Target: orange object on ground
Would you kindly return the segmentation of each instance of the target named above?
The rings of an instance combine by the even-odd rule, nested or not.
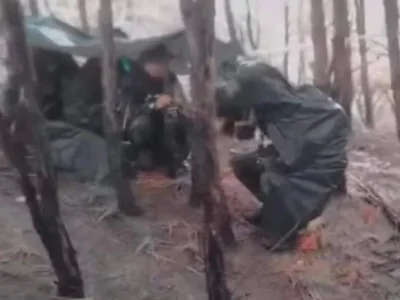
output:
[[[321,236],[319,232],[317,231],[313,231],[315,232],[308,232],[301,235],[299,237],[297,245],[298,250],[302,251],[303,252],[313,252],[319,250],[321,247]]]
[[[365,224],[371,225],[372,224],[375,222],[379,215],[379,209],[371,205],[363,209],[362,214],[362,218]]]

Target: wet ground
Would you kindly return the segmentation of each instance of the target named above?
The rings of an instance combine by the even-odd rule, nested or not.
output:
[[[400,154],[397,143],[393,137],[363,136],[355,139],[350,155],[349,180],[349,197],[334,199],[323,216],[310,231],[316,238],[317,244],[285,254],[268,254],[253,237],[251,227],[236,220],[233,226],[240,246],[226,253],[227,275],[234,300],[249,299],[254,300],[273,299],[322,299],[326,300],[345,299],[400,299],[400,247],[397,233],[378,209],[367,204],[364,199],[369,195],[359,185],[372,186],[379,195],[400,212],[400,202],[396,195],[400,195],[399,178]],[[65,179],[61,181],[60,193],[63,217],[77,249],[79,260],[84,276],[87,295],[94,299],[117,300],[133,299],[198,300],[206,299],[202,263],[197,240],[200,228],[201,212],[188,207],[184,191],[177,194],[174,184],[163,178],[142,177],[140,204],[147,213],[141,218],[131,219],[111,214],[115,202],[106,190],[82,185]],[[45,253],[33,229],[25,205],[17,200],[20,193],[13,173],[5,166],[0,173],[0,227],[0,299],[25,300],[39,300],[54,299],[54,276]],[[238,186],[239,201],[231,202],[232,211],[239,212],[255,205]],[[232,141],[221,139],[220,147],[224,172],[226,167],[228,149],[233,145]]]

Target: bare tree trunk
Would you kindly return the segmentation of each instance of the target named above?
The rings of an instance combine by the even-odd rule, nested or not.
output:
[[[29,5],[31,12],[32,16],[38,16],[39,14],[39,9],[37,0],[29,0]]]
[[[258,48],[260,44],[260,27],[258,21],[260,20],[256,20],[257,23],[256,28],[256,32],[255,33],[253,32],[252,19],[254,19],[252,16],[251,11],[250,0],[246,0],[247,13],[246,18],[246,24],[247,34],[251,48],[254,50],[258,49]]]
[[[126,0],[126,14],[125,14],[127,22],[128,21],[133,22],[134,20],[133,1],[135,0]]]
[[[112,25],[113,21],[111,4],[109,0],[101,0],[99,14],[99,27],[101,31],[101,38],[103,50],[103,58],[102,75],[104,96],[103,101],[103,123],[108,150],[108,160],[111,172],[112,179],[116,193],[119,208],[121,212],[128,216],[136,216],[141,214],[142,210],[136,205],[135,196],[130,187],[129,181],[124,178],[121,168],[122,164],[122,156],[123,156],[121,144],[122,138],[122,125],[121,123],[122,117],[118,115],[118,105],[116,89],[116,62],[114,45],[113,40],[113,30]]]
[[[317,86],[324,87],[329,86],[330,82],[328,71],[328,54],[327,37],[325,24],[325,20],[324,5],[323,0],[310,0],[311,16],[311,36],[313,44],[314,57],[313,70],[314,84]]]
[[[389,61],[391,77],[391,86],[394,100],[395,108],[396,126],[398,138],[400,139],[400,55],[398,35],[399,33],[399,14],[398,5],[397,1],[389,0],[383,0],[385,15],[386,30],[387,34],[388,43]]]
[[[289,4],[286,2],[284,6],[284,22],[285,38],[284,36],[285,48],[283,64],[284,75],[287,77],[289,76],[289,43],[290,35],[289,30],[290,32],[290,27],[289,12],[290,14],[289,8]]]
[[[90,33],[90,29],[87,16],[86,1],[87,0],[77,0],[77,3],[79,11],[80,18],[82,30],[86,33]]]
[[[224,8],[226,16],[227,22],[228,31],[232,46],[236,48],[238,52],[238,56],[244,54],[244,49],[243,47],[241,38],[239,38],[239,34],[238,34],[233,13],[232,8],[231,0],[224,0]]]
[[[304,49],[305,39],[305,33],[303,16],[304,9],[304,5],[305,1],[303,0],[299,0],[298,21],[298,31],[300,48],[299,53],[299,57],[298,78],[298,83],[301,84],[305,82],[306,78],[305,53]]]
[[[221,236],[225,243],[230,244],[234,244],[234,237],[230,225],[230,217],[227,209],[225,196],[220,185],[220,171],[216,145],[216,132],[213,121],[215,114],[215,110],[213,85],[214,67],[213,62],[214,24],[214,8],[207,1],[204,7],[199,4],[193,4],[191,0],[182,0],[181,5],[182,13],[187,30],[187,36],[191,52],[191,87],[194,109],[192,114],[193,128],[191,135],[192,143],[192,172],[194,181],[191,196],[196,198],[195,202],[203,203],[207,212],[211,206],[211,211],[219,216],[216,219]],[[200,13],[193,15],[191,14],[196,8]],[[213,3],[213,0],[206,0]],[[206,13],[210,13],[209,17]]]
[[[214,66],[213,49],[215,37],[214,33],[215,15],[215,0],[205,0],[201,1],[191,0],[180,0],[181,12],[186,28],[188,44],[190,49],[191,67],[190,78],[193,106],[192,159],[197,167],[192,171],[197,173],[197,179],[201,181],[198,187],[202,187],[198,194],[203,197],[204,215],[204,225],[203,240],[206,280],[209,300],[230,300],[231,296],[226,283],[222,248],[218,238],[215,233],[219,231],[225,242],[234,242],[234,237],[230,225],[230,219],[226,205],[224,192],[221,187],[219,165],[216,144],[216,132],[212,122],[215,115],[215,109],[213,83],[213,78],[215,74]]]
[[[336,0],[332,1],[333,7],[333,19],[335,34],[332,42],[333,44],[334,62],[333,66],[334,82],[334,87],[339,93],[338,101],[351,119],[351,110],[353,98],[353,91],[352,68],[351,61],[350,32],[350,28],[348,16],[348,5],[347,0]]]
[[[76,257],[76,253],[61,217],[58,199],[56,174],[52,165],[50,145],[45,129],[45,120],[38,107],[37,89],[32,78],[33,72],[29,58],[24,28],[22,11],[19,1],[11,0],[1,0],[0,5],[2,18],[6,32],[6,45],[8,69],[8,74],[6,88],[3,95],[3,103],[0,115],[0,132],[3,148],[5,153],[18,172],[21,186],[32,219],[33,225],[39,236],[48,254],[57,278],[58,295],[62,297],[79,298],[84,298],[84,288],[80,270]],[[36,160],[33,167],[27,162],[28,148],[32,149]],[[35,186],[29,176],[32,167],[36,175]]]
[[[367,56],[367,48],[365,36],[366,35],[365,12],[365,0],[355,0],[356,18],[357,34],[359,37],[358,41],[359,43],[359,50],[361,62],[360,75],[361,86],[364,98],[365,110],[365,118],[367,127],[372,128],[374,127],[374,120],[372,103],[370,87],[369,80],[368,63]]]

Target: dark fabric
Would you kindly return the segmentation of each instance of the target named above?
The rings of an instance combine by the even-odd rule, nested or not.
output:
[[[119,109],[124,131],[124,140],[130,142],[125,152],[129,161],[134,161],[139,168],[148,169],[158,165],[166,165],[173,168],[181,164],[186,157],[189,150],[183,116],[177,111],[172,117],[169,111],[162,112],[150,109],[149,104],[156,100],[156,95],[163,93],[173,95],[173,87],[177,82],[177,77],[171,73],[166,81],[155,79],[149,76],[139,64],[127,58],[122,57],[117,62],[117,70],[118,78],[117,82]],[[103,136],[102,109],[101,61],[97,59],[90,59],[82,68],[80,73],[75,79],[64,99],[65,106],[64,113],[65,120],[74,125]]]
[[[68,85],[74,76],[78,73],[79,67],[72,56],[63,53],[52,51],[35,48],[33,48],[32,51],[33,64],[39,88],[40,104],[41,110],[46,118],[52,120],[61,120],[63,107],[62,92]]]
[[[295,226],[296,222],[291,213],[282,201],[277,197],[272,197],[275,193],[276,186],[282,187],[286,179],[287,175],[284,168],[279,163],[278,155],[273,145],[271,145],[266,149],[259,149],[254,152],[239,155],[234,158],[231,163],[236,176],[263,204],[261,211],[258,217],[257,225],[261,227],[266,231],[276,237],[283,236]]]
[[[304,89],[298,89],[294,87],[273,67],[258,62],[251,64],[243,64],[238,67],[236,77],[225,84],[217,95],[228,94],[231,90],[235,90],[231,100],[241,102],[232,104],[233,108],[239,105],[246,105],[254,110],[258,126],[272,142],[278,154],[276,162],[262,173],[259,180],[260,188],[257,196],[264,204],[262,211],[262,221],[264,228],[278,235],[282,235],[291,229],[296,223],[299,229],[322,211],[333,191],[342,183],[347,163],[347,144],[350,131],[349,121],[342,108],[331,99],[314,87],[308,87]],[[229,102],[225,99],[221,100],[217,98],[217,105]],[[250,172],[248,175],[241,175],[242,179],[253,176]],[[226,90],[229,86],[234,88]]]
[[[156,47],[155,47],[143,52],[139,57],[138,60],[142,63],[149,61],[160,61],[160,62],[172,60],[173,56],[168,50],[168,48],[164,45],[160,45]]]
[[[102,122],[102,94],[101,67],[101,60],[97,58],[91,58],[81,68],[79,72],[64,95],[64,117],[66,121],[76,126],[84,128],[100,135],[103,135]],[[158,81],[153,79],[135,62],[126,58],[120,58],[117,62],[117,95],[120,106],[122,119],[125,115],[129,116],[128,122],[132,122],[142,111],[145,107],[145,101],[149,95],[155,95],[160,94],[163,90],[163,80]],[[126,110],[130,110],[128,114]]]
[[[129,129],[128,133],[129,141],[133,144],[128,155],[130,159],[138,162],[140,167],[146,169],[161,165],[169,167],[172,173],[181,166],[183,162],[187,157],[189,153],[189,146],[187,134],[187,122],[183,115],[178,111],[171,113],[171,111],[151,111],[136,118]]]
[[[81,68],[79,72],[64,93],[63,98],[64,109],[63,112],[65,121],[73,125],[90,131],[99,135],[103,134],[102,125],[102,111],[101,107],[102,99],[101,68],[101,63],[99,59],[89,59]]]
[[[57,121],[51,121],[46,124],[46,129],[50,140],[53,162],[57,170],[62,172],[73,173],[75,178],[82,181],[86,181],[96,183],[106,184],[110,182],[110,172],[107,157],[107,149],[104,139],[90,132],[63,122]]]
[[[62,21],[52,16],[26,16],[24,22],[27,41],[29,46],[66,53],[75,56],[90,58],[93,57],[100,57],[102,52],[102,43],[99,38],[85,34],[80,29]],[[142,53],[147,51],[160,45],[164,45],[175,58],[170,66],[176,74],[189,75],[190,48],[187,42],[185,28],[175,28],[171,31],[165,31],[165,27],[163,23],[154,22],[151,25],[155,31],[151,30],[156,35],[137,38],[123,38],[114,31],[114,41],[115,51],[117,56],[128,56],[132,59],[137,59]],[[217,38],[214,44],[214,58],[216,66],[220,65],[223,61],[234,59],[242,51],[232,42],[227,43]]]

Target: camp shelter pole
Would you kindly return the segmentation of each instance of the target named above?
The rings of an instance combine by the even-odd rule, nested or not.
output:
[[[118,114],[118,100],[116,90],[117,79],[116,72],[115,46],[113,40],[113,24],[112,9],[110,0],[103,0],[100,2],[99,15],[99,24],[102,47],[102,71],[103,97],[103,126],[106,140],[111,179],[115,189],[119,210],[124,214],[128,216],[137,216],[142,213],[141,209],[136,205],[136,195],[132,190],[129,181],[122,175],[122,156],[123,156],[121,143],[122,141],[122,119]]]
[[[230,300],[231,296],[226,283],[223,249],[220,240],[222,239],[226,243],[234,243],[235,240],[230,225],[230,217],[226,206],[225,197],[220,180],[220,171],[216,145],[216,131],[213,125],[213,118],[215,114],[213,80],[215,69],[213,58],[215,36],[214,32],[215,12],[215,4],[214,0],[197,1],[193,0],[180,0],[182,18],[186,27],[186,35],[190,52],[190,81],[193,104],[191,142],[193,179],[199,181],[193,183],[194,188],[200,189],[195,193],[201,198],[204,210],[204,222],[202,238],[202,242],[204,257],[207,292],[209,300]]]
[[[32,16],[38,16],[39,14],[39,9],[37,0],[29,0],[29,5]]]
[[[77,5],[78,7],[81,24],[81,27],[84,32],[88,34],[90,33],[90,29],[88,21],[87,13],[86,0],[77,0]]]

